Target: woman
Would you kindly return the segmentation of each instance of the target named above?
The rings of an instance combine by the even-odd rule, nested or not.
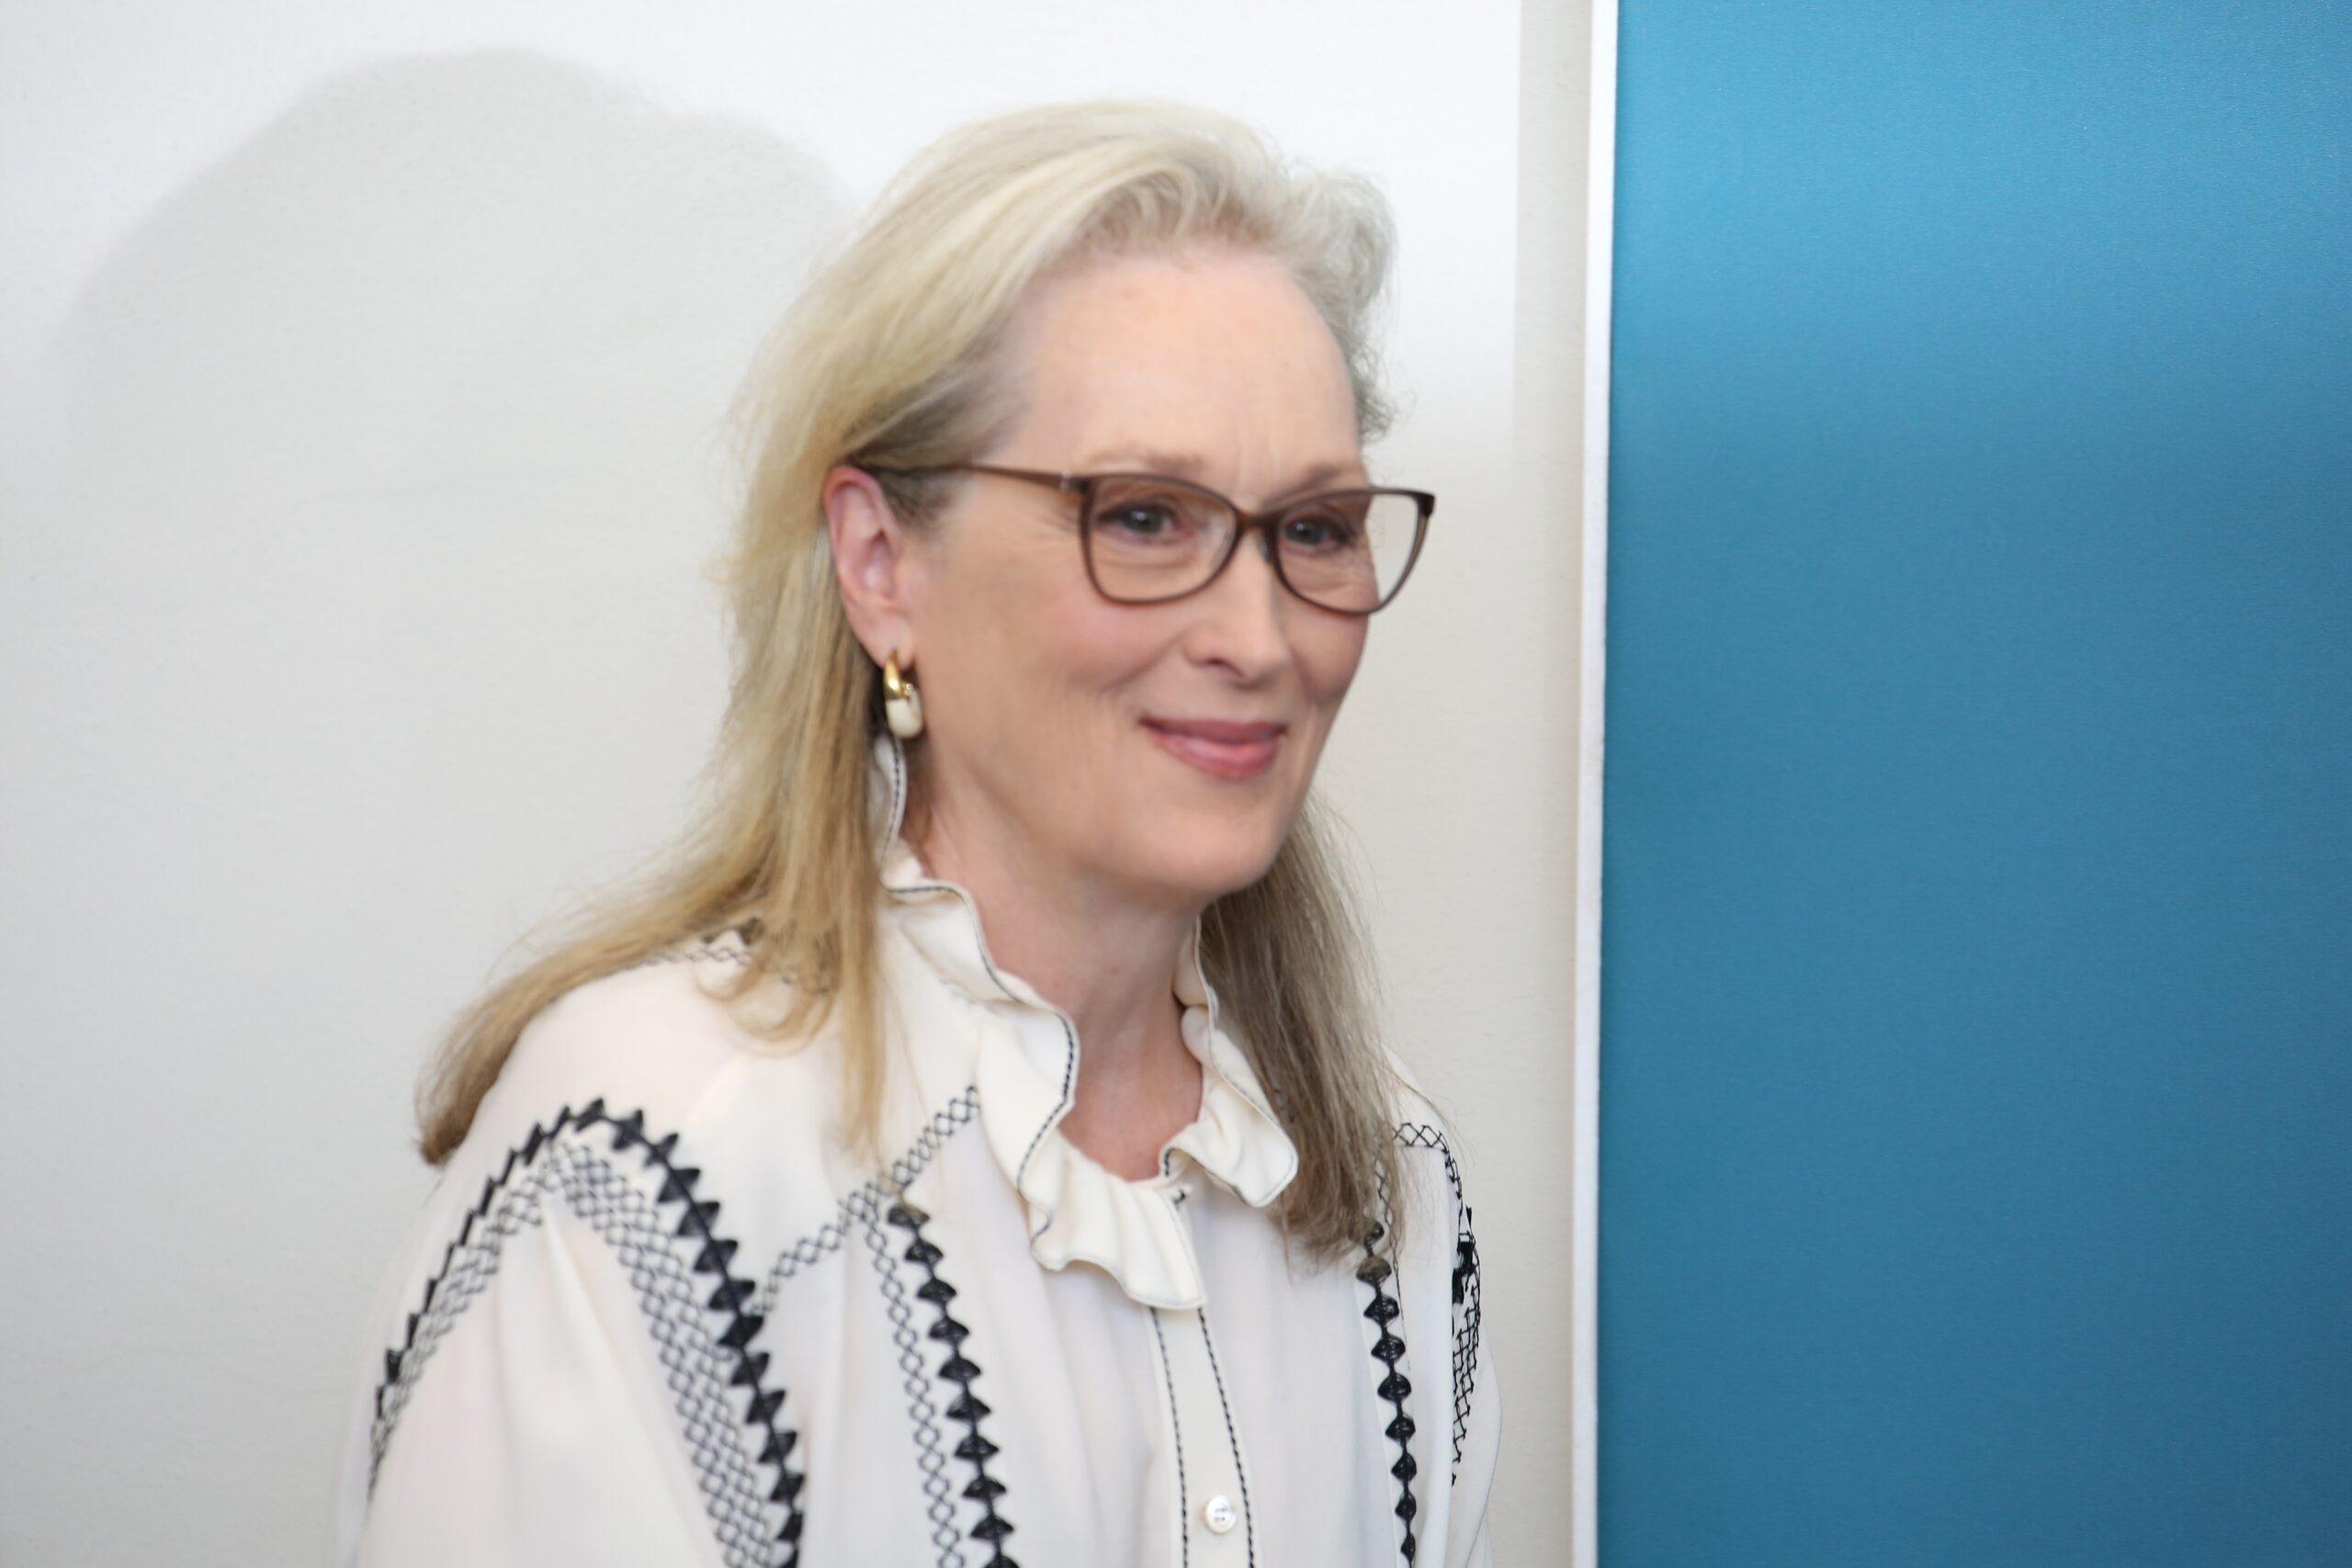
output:
[[[1328,1564],[1490,1562],[1485,1514],[1499,1420],[1463,1175],[1444,1122],[1369,1027],[1357,925],[1308,786],[1376,610],[1392,603],[1421,546],[1431,498],[1371,484],[1360,448],[1386,423],[1366,332],[1391,248],[1385,206],[1362,180],[1294,170],[1235,121],[1164,103],[1094,103],[1012,113],[947,136],[902,173],[795,307],[756,411],[759,453],[730,569],[739,658],[709,820],[662,876],[481,1003],[451,1037],[425,1094],[423,1153],[446,1171],[374,1310],[338,1496],[344,1563]]]

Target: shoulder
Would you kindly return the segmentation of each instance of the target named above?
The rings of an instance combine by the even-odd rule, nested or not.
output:
[[[1451,1114],[1427,1088],[1422,1074],[1391,1046],[1383,1046],[1395,1079],[1390,1103],[1390,1120],[1399,1142],[1408,1147],[1455,1149],[1458,1142]]]
[[[635,1116],[648,1128],[693,1134],[731,1099],[748,1096],[772,1100],[772,1133],[796,1134],[795,1114],[816,1117],[833,1102],[830,1094],[796,1092],[828,1070],[820,1056],[763,1034],[756,1025],[763,1016],[773,1018],[790,993],[786,981],[764,975],[743,996],[729,997],[752,956],[732,931],[686,942],[567,989],[528,1020],[479,1109],[460,1153],[479,1161],[526,1143],[594,1105],[616,1117]]]
[[[1389,1123],[1418,1201],[1417,1207],[1441,1233],[1450,1235],[1467,1228],[1468,1213],[1463,1144],[1452,1112],[1427,1089],[1425,1077],[1392,1047],[1384,1047],[1395,1077]]]
[[[469,1247],[500,1249],[525,1227],[542,1247],[590,1238],[636,1247],[728,1240],[750,1255],[772,1252],[824,1224],[857,1175],[836,1134],[838,1054],[829,1027],[804,1037],[774,1038],[759,1030],[789,992],[781,981],[728,994],[751,957],[732,940],[688,942],[566,989],[527,1021],[413,1223],[396,1274],[409,1288],[411,1307],[434,1298],[430,1272],[447,1269]],[[659,1215],[660,1235],[621,1234]]]
[[[588,1469],[613,1464],[608,1438],[638,1431],[643,1411],[667,1396],[689,1426],[703,1416],[675,1375],[673,1349],[756,1329],[760,1272],[732,1270],[734,1258],[772,1256],[808,1213],[829,1212],[825,1168],[807,1158],[772,1063],[789,1064],[737,1018],[723,984],[749,960],[738,943],[692,942],[571,987],[531,1018],[402,1242],[369,1314],[345,1453],[340,1524],[347,1542],[362,1531],[456,1535],[549,1506]],[[606,1489],[566,1525],[572,1541],[584,1518],[626,1517],[629,1540],[666,1527],[665,1499],[693,1495],[697,1480],[666,1449],[634,1470],[650,1490]],[[742,1481],[733,1472],[698,1477],[715,1509]],[[389,1509],[370,1504],[380,1478],[404,1500]],[[420,1515],[405,1500],[429,1493],[436,1511]],[[593,1455],[561,1435],[597,1433]]]

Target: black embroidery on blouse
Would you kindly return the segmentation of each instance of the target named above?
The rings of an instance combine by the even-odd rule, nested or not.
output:
[[[940,1568],[960,1568],[965,1561],[956,1521],[956,1506],[949,1498],[950,1486],[936,1408],[931,1401],[931,1378],[912,1325],[912,1314],[891,1252],[892,1242],[882,1223],[886,1207],[893,1215],[908,1212],[903,1203],[878,1198],[873,1183],[852,1195],[852,1204],[864,1224],[898,1354],[927,1504],[926,1512],[933,1524],[932,1540],[938,1549]],[[936,1277],[937,1248],[916,1235],[903,1257],[925,1264],[927,1280]],[[1017,1568],[994,1540],[991,1562]],[[987,1410],[974,1400],[970,1415],[974,1427],[966,1442],[977,1438],[977,1417]],[[995,1517],[992,1494],[984,1499],[984,1517]],[[951,1344],[949,1367],[961,1359]],[[976,1475],[985,1479],[985,1469],[975,1460]],[[968,1381],[959,1392],[968,1397]],[[1009,1523],[998,1534],[1010,1533]]]
[[[641,1111],[615,1117],[599,1099],[576,1112],[565,1105],[549,1124],[535,1124],[465,1213],[397,1348],[386,1351],[384,1378],[376,1390],[369,1482],[371,1494],[393,1429],[430,1357],[468,1304],[489,1287],[508,1237],[544,1220],[547,1198],[555,1193],[610,1246],[634,1287],[680,1419],[716,1538],[729,1568],[789,1568],[797,1562],[805,1472],[788,1464],[798,1435],[778,1420],[786,1393],[768,1380],[770,1354],[754,1347],[765,1319],[750,1306],[754,1283],[727,1271],[737,1244],[716,1230],[719,1201],[695,1196],[701,1170],[677,1161],[678,1134],[648,1137]],[[641,1151],[641,1170],[662,1174],[658,1195],[649,1200],[638,1179],[586,1144],[588,1131],[608,1127],[613,1156]]]
[[[842,1199],[832,1220],[782,1250],[769,1270],[756,1303],[762,1313],[771,1313],[784,1283],[843,1246],[853,1218],[865,1217],[910,1186],[954,1134],[976,1118],[978,1105],[977,1086],[968,1086],[931,1116],[929,1124],[904,1154],[890,1162],[887,1181],[877,1177]]]
[[[755,919],[739,925],[669,945],[612,970],[615,975],[651,966],[709,960],[742,965],[750,960],[749,943],[756,938],[761,923]],[[738,945],[727,945],[729,937],[736,938]]]
[[[1204,1304],[1196,1313],[1217,1390],[1241,1491],[1247,1548],[1247,1562],[1250,1568],[1255,1568],[1254,1536],[1254,1512],[1250,1509],[1246,1468],[1226,1395],[1207,1318],[1207,1312]]]
[[[1171,1419],[1170,1428],[1173,1435],[1174,1454],[1179,1483],[1178,1535],[1180,1541],[1180,1568],[1189,1568],[1190,1508],[1188,1486],[1184,1472],[1181,1419]],[[1177,1398],[1162,1328],[1160,1308],[1148,1307],[1160,1357],[1172,1416],[1176,1409]]]
[[[1436,1148],[1442,1156],[1455,1210],[1455,1241],[1452,1290],[1453,1342],[1453,1415],[1452,1436],[1453,1474],[1458,1476],[1474,1395],[1481,1322],[1481,1282],[1470,1207],[1464,1198],[1459,1165],[1442,1131],[1426,1123],[1401,1123],[1396,1130],[1399,1140],[1408,1146]]]
[[[1418,1509],[1412,1484],[1419,1469],[1409,1444],[1417,1427],[1404,1404],[1413,1386],[1397,1365],[1407,1351],[1395,1322],[1402,1313],[1401,1303],[1386,1289],[1386,1282],[1396,1271],[1393,1262],[1375,1249],[1387,1230],[1388,1187],[1384,1178],[1378,1184],[1385,1219],[1372,1224],[1363,1240],[1366,1258],[1356,1269],[1357,1278],[1370,1288],[1373,1296],[1363,1314],[1378,1330],[1371,1353],[1385,1372],[1375,1392],[1392,1404],[1394,1416],[1383,1430],[1397,1445],[1398,1458],[1389,1472],[1398,1482],[1399,1496],[1394,1511],[1404,1527],[1398,1548],[1406,1563],[1413,1562],[1418,1549],[1413,1525]]]
[[[971,1330],[953,1315],[948,1304],[957,1292],[939,1272],[942,1250],[922,1234],[929,1213],[903,1200],[890,1205],[884,1216],[890,1224],[909,1232],[909,1244],[901,1257],[925,1269],[925,1278],[913,1293],[936,1307],[939,1314],[927,1332],[928,1337],[944,1342],[949,1353],[935,1375],[958,1390],[944,1414],[965,1424],[966,1434],[952,1452],[971,1465],[974,1478],[962,1489],[962,1495],[979,1504],[982,1516],[968,1533],[989,1548],[990,1568],[1019,1568],[1003,1551],[1002,1539],[1013,1532],[1014,1526],[997,1512],[997,1502],[1006,1489],[1003,1483],[988,1473],[987,1461],[1000,1450],[979,1429],[981,1419],[991,1411],[971,1390],[982,1370],[964,1354],[963,1344]]]

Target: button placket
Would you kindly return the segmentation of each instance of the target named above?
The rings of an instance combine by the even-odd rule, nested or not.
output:
[[[1158,1309],[1179,1431],[1173,1436],[1181,1447],[1187,1499],[1181,1523],[1189,1541],[1183,1556],[1193,1563],[1246,1562],[1251,1557],[1248,1495],[1238,1436],[1230,1420],[1230,1407],[1200,1309]]]

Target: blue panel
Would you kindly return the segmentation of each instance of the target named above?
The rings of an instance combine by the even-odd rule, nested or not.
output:
[[[1600,1510],[1603,1568],[2352,1565],[2352,5],[2278,4],[1628,4],[1623,17],[1612,433],[1603,1000]]]

